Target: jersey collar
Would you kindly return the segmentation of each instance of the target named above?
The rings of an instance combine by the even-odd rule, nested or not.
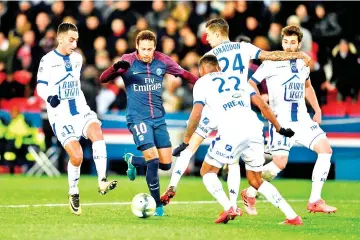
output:
[[[59,53],[56,49],[53,50],[55,53],[56,54],[61,57],[64,58],[62,57],[70,56],[68,55],[63,55]]]

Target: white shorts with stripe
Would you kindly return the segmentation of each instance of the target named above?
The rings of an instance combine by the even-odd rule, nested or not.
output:
[[[78,113],[74,115],[62,114],[58,114],[54,116],[49,117],[49,121],[55,135],[63,147],[70,141],[75,140],[79,140],[81,137],[88,138],[87,133],[87,129],[90,124],[96,122],[101,125],[101,121],[97,118],[97,114],[94,111],[93,112],[87,104],[84,108],[78,109]]]
[[[326,133],[321,129],[317,122],[314,122],[309,116],[298,121],[282,121],[278,119],[278,120],[282,128],[291,128],[295,133],[294,137],[288,138],[283,136],[276,132],[276,131],[272,124],[269,124],[269,134],[268,149],[272,155],[277,155],[288,156],[290,150],[292,146],[296,143],[313,150],[314,146],[318,140],[326,138]]]
[[[225,164],[232,164],[236,163],[241,159],[245,162],[245,166],[247,170],[258,172],[262,171],[263,165],[265,161],[264,156],[264,140],[262,134],[262,129],[258,129],[257,131],[249,135],[241,134],[234,134],[222,135],[218,134],[209,147],[207,154],[204,161],[211,165],[215,167],[220,168]]]

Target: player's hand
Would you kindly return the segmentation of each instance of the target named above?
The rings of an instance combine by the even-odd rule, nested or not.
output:
[[[315,112],[315,115],[313,117],[313,121],[314,121],[319,124],[320,124],[322,120],[322,116],[321,112],[317,111],[319,112]]]
[[[279,133],[280,134],[286,137],[289,137],[290,138],[295,134],[293,130],[289,128],[285,129],[284,128],[280,128]]]
[[[59,95],[55,95],[53,96],[48,96],[47,101],[53,108],[55,108],[60,104],[60,100],[58,96]]]
[[[175,148],[172,153],[173,156],[175,156],[179,157],[181,152],[186,149],[189,144],[187,144],[183,142]]]
[[[120,61],[119,61],[113,64],[113,66],[115,70],[122,69],[126,70],[130,67],[130,63],[126,61],[122,60]]]
[[[310,66],[309,65],[312,59],[309,55],[304,52],[302,52],[303,56],[303,60],[304,60],[306,66]]]

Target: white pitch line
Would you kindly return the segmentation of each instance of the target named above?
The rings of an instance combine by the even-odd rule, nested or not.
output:
[[[40,207],[64,207],[68,206],[68,204],[58,203],[60,204],[53,203],[55,204],[30,204],[8,205],[0,205],[0,208],[21,208]],[[131,202],[95,202],[93,203],[81,203],[82,206],[96,206],[115,205],[131,205]],[[173,205],[194,204],[214,204],[218,202],[214,201],[174,201],[169,204]],[[327,200],[331,202],[346,203],[360,203],[360,200]],[[288,202],[308,202],[308,200],[302,199],[289,199]],[[257,200],[258,203],[263,203],[268,202],[267,200]],[[238,202],[242,203],[242,200]]]

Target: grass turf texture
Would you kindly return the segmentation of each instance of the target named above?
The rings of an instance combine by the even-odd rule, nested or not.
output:
[[[258,216],[252,216],[244,215],[225,225],[213,223],[221,209],[203,186],[201,178],[191,177],[184,177],[179,184],[177,195],[173,201],[180,204],[171,204],[165,207],[165,217],[153,217],[146,219],[139,219],[132,214],[129,203],[133,196],[142,192],[148,192],[144,177],[139,177],[133,182],[128,181],[126,177],[114,176],[119,182],[118,188],[101,197],[97,192],[97,181],[95,177],[82,176],[79,184],[82,207],[82,215],[78,217],[71,214],[67,204],[67,177],[63,176],[55,179],[18,176],[0,176],[0,239],[107,239],[207,239],[291,239],[360,239],[360,182],[327,181],[323,191],[323,197],[329,204],[338,207],[338,213],[329,215],[320,213],[311,214],[306,211],[307,202],[310,192],[311,184],[310,180],[276,180],[272,182],[303,219],[304,226],[285,226],[277,224],[285,219],[282,213],[268,202],[257,201]],[[161,188],[163,193],[169,181],[169,178],[161,177]],[[241,189],[248,186],[246,180],[242,179]],[[44,204],[55,204],[55,206],[44,206]],[[227,192],[226,183],[222,184]],[[243,210],[243,205],[240,201],[239,205]],[[100,205],[91,205],[96,202]]]

